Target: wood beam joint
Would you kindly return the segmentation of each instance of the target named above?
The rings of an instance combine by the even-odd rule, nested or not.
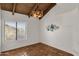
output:
[[[33,11],[37,8],[38,4],[37,6],[36,2],[29,13],[29,18],[31,15],[32,11]]]
[[[16,7],[16,3],[13,4],[12,15],[14,15]]]
[[[51,8],[52,8],[57,4],[55,3],[51,3],[45,11],[44,10],[43,16],[45,16]],[[40,20],[42,18],[41,16]]]

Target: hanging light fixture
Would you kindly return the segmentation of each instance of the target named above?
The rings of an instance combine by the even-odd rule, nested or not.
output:
[[[33,11],[32,12],[32,16],[34,17],[41,18],[43,15],[43,11],[38,9],[39,5],[37,5],[37,8]]]

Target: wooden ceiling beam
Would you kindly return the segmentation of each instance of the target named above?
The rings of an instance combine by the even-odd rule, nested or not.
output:
[[[12,15],[14,15],[16,7],[16,3],[13,4]]]
[[[30,12],[29,13],[29,18],[31,15],[32,11],[33,11],[37,8],[37,4],[35,3],[33,7],[32,7]]]
[[[1,8],[1,2],[0,4],[0,10]]]
[[[51,8],[52,8],[57,4],[55,3],[51,3],[43,13],[43,16],[45,16]],[[41,16],[40,20],[42,18]]]
[[[43,18],[43,16],[45,16],[48,13],[48,11],[56,5],[56,3],[50,3],[50,4],[48,4],[48,6],[46,7],[43,6],[43,7],[41,7],[42,5],[40,3],[38,4],[38,3],[34,3],[33,6],[31,5],[31,7],[29,7],[30,11],[27,12],[27,15],[30,17],[32,15],[32,11],[36,10],[36,9],[40,9],[44,7],[45,8],[45,10],[43,10],[43,16],[40,19]],[[26,6],[26,10],[23,11],[23,10],[20,10],[20,12],[18,12],[18,8],[20,9],[20,7],[17,7],[18,5],[17,3],[11,3],[11,4],[1,4],[1,8],[2,8],[2,10],[7,10],[7,11],[11,11],[13,16],[16,11],[17,13],[25,14],[26,15],[27,7],[28,7],[28,5]],[[24,6],[25,6],[25,5]],[[30,6],[30,5],[29,5]],[[22,7],[22,6],[21,6]]]

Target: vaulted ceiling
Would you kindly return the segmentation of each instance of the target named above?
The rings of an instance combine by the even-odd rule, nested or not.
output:
[[[14,13],[19,13],[27,15],[30,17],[33,10],[35,10],[38,3],[2,3],[1,5],[0,3],[1,7],[2,10],[11,11],[14,16]],[[39,3],[37,10],[42,10],[43,11],[43,15],[40,19],[44,16],[45,16],[46,13],[57,4],[55,3]]]

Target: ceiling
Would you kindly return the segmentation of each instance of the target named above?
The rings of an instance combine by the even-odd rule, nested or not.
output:
[[[40,19],[44,16],[45,16],[46,13],[57,4],[55,3],[38,3],[40,4],[36,3],[4,3],[0,4],[1,5],[1,9],[4,10],[13,12],[12,13],[13,16],[15,14],[13,13],[18,13],[28,15],[30,17],[33,10],[35,10],[37,8],[37,10],[42,10],[43,11],[43,15]],[[38,5],[38,9],[37,6],[37,4]]]

